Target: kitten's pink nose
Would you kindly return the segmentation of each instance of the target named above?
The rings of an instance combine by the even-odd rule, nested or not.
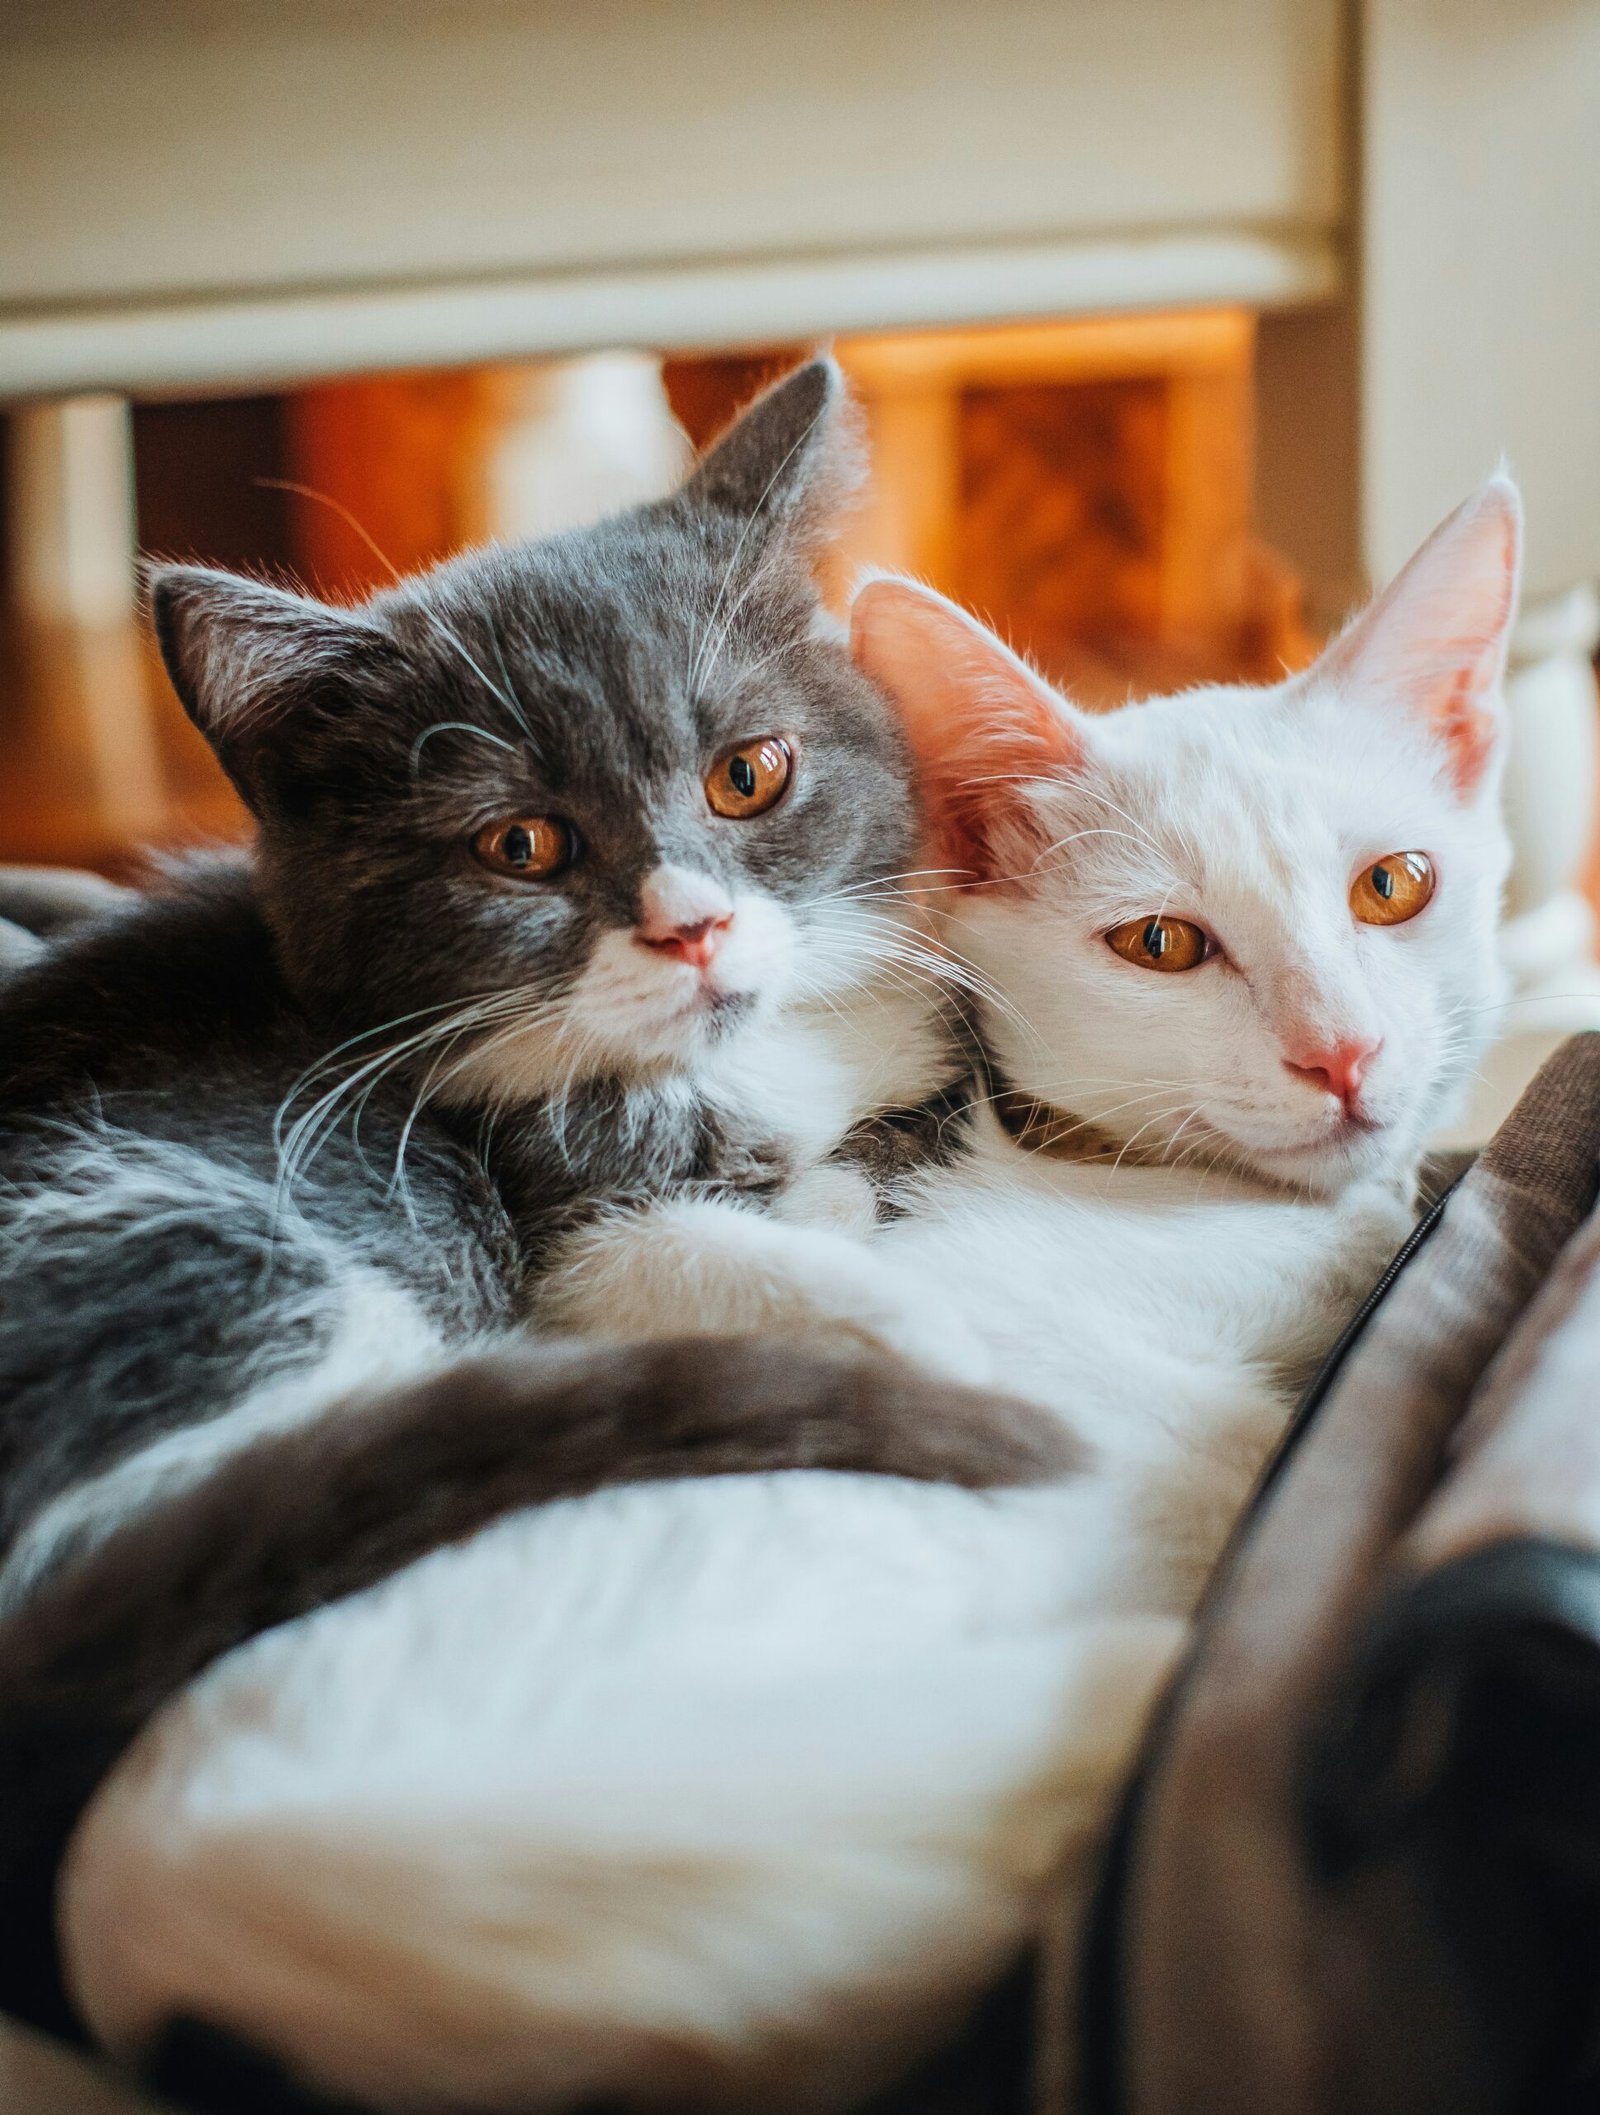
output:
[[[735,913],[722,888],[708,878],[664,866],[647,877],[641,889],[640,913],[635,932],[637,943],[661,955],[703,970],[710,965],[732,926]]]
[[[1347,1116],[1355,1112],[1363,1084],[1372,1062],[1382,1048],[1381,1039],[1346,1041],[1322,1050],[1307,1052],[1301,1060],[1284,1059],[1286,1070],[1315,1088],[1336,1095]]]
[[[717,918],[706,918],[675,927],[663,933],[648,932],[642,925],[637,934],[639,942],[653,951],[699,968],[706,968],[714,958],[733,922],[730,913]]]

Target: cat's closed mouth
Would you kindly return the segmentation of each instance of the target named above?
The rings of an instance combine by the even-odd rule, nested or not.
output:
[[[1350,1168],[1368,1157],[1392,1127],[1388,1118],[1365,1112],[1348,1112],[1334,1117],[1327,1128],[1311,1137],[1275,1146],[1252,1142],[1247,1149],[1251,1158],[1274,1176],[1281,1168],[1286,1179],[1345,1179]]]
[[[717,986],[702,977],[673,1004],[666,1006],[662,1016],[664,1023],[687,1021],[697,1016],[705,1018],[719,1029],[730,1025],[745,1014],[754,1003],[755,994],[750,991]]]

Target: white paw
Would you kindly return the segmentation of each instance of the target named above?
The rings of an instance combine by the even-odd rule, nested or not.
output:
[[[775,1331],[847,1333],[889,1350],[949,1381],[975,1387],[993,1385],[993,1356],[962,1316],[908,1273],[878,1257],[865,1243],[829,1225],[798,1225],[720,1203],[682,1202],[599,1221],[576,1236],[535,1293],[535,1318],[546,1329],[613,1340],[639,1340],[700,1332],[743,1335]],[[848,1202],[848,1191],[832,1185],[837,1206]],[[845,1169],[849,1185],[861,1179]]]
[[[862,1239],[869,1237],[877,1224],[877,1200],[872,1184],[859,1170],[839,1162],[822,1162],[810,1168],[790,1182],[773,1207],[773,1216],[788,1224],[828,1228]]]

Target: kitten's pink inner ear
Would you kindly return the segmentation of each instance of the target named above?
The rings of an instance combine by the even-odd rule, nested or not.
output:
[[[1522,541],[1521,497],[1508,477],[1492,479],[1440,526],[1379,598],[1328,649],[1317,672],[1392,700],[1422,717],[1445,747],[1451,781],[1465,800],[1475,793],[1500,742],[1503,714],[1499,692],[1517,599]]]
[[[856,597],[851,614],[851,648],[856,664],[895,702],[915,757],[934,859],[980,878],[993,879],[1010,869],[1018,852],[1041,833],[1027,792],[1033,781],[1073,770],[1083,762],[1083,741],[1071,710],[998,639],[948,600],[912,582],[890,578],[871,581]]]

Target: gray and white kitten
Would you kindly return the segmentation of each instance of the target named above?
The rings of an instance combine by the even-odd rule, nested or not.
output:
[[[936,1087],[952,1059],[937,1035],[885,1062],[801,1000],[847,1009],[872,967],[852,906],[914,850],[908,766],[890,709],[821,625],[810,568],[850,468],[835,369],[815,362],[765,396],[673,497],[578,534],[467,556],[350,610],[196,567],[154,573],[153,616],[175,687],[257,818],[254,853],[180,867],[160,890],[79,925],[9,973],[0,1002],[0,1666],[9,1804],[0,1832],[0,2001],[50,2015],[48,1890],[65,1828],[142,1713],[218,1651],[502,1510],[607,1482],[751,1468],[836,1466],[982,1482],[1041,1474],[1061,1453],[1043,1425],[947,1389],[908,1391],[882,1357],[775,1349],[766,1382],[688,1360],[642,1387],[610,1353],[515,1349],[529,1273],[600,1204],[692,1192],[765,1197],[834,1149],[858,1118]],[[159,1520],[161,1550],[183,1550],[199,1517],[211,1539],[177,1575],[119,1561],[118,1541]],[[90,1595],[97,1560],[120,1585]]]

